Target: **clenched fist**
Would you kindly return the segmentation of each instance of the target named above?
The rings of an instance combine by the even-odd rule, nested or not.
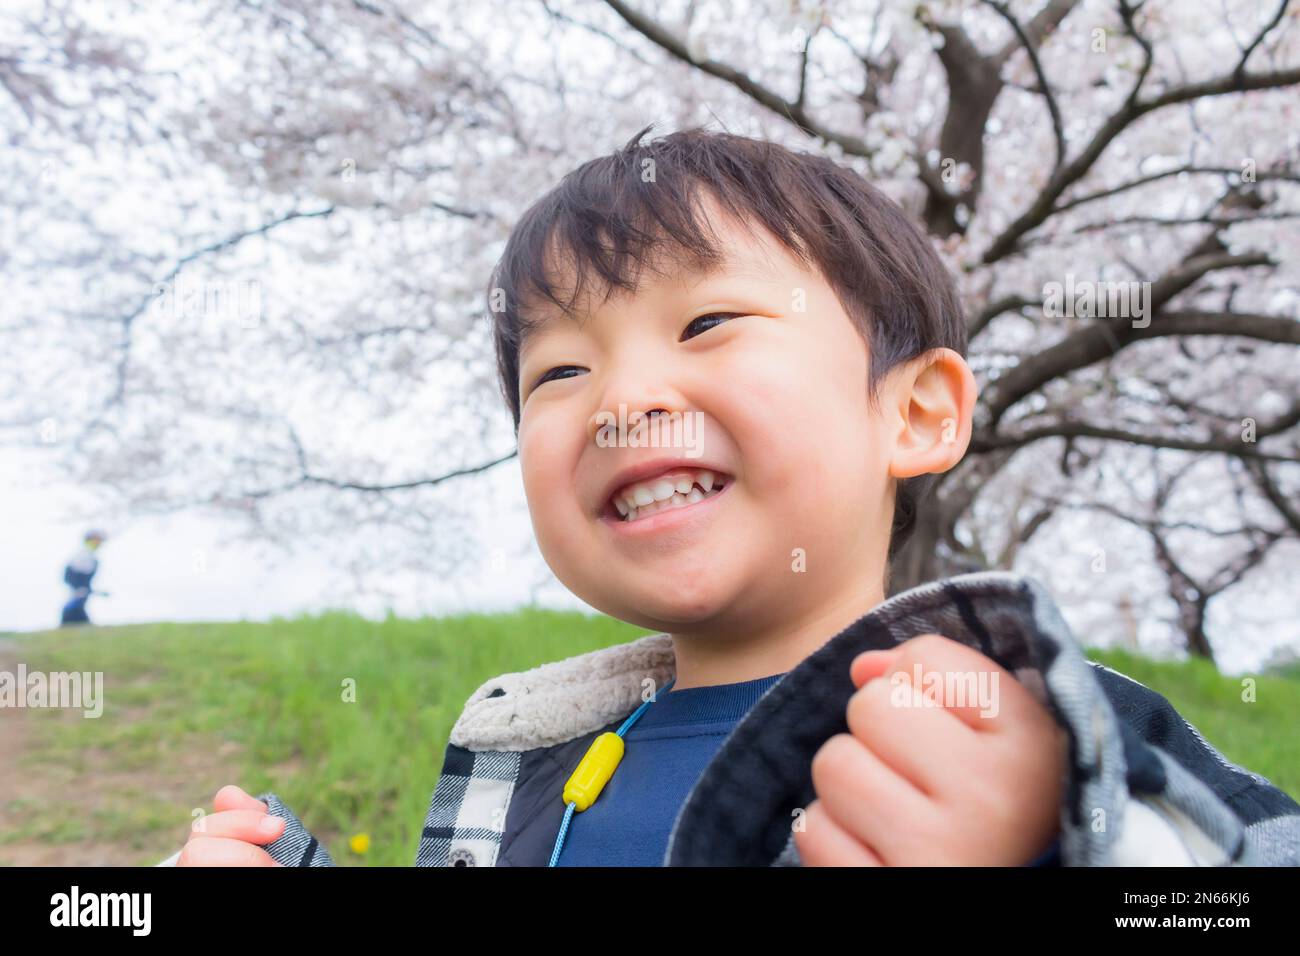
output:
[[[1024,866],[1045,851],[1057,836],[1069,738],[1052,714],[1005,670],[978,651],[938,635],[922,635],[887,651],[866,652],[853,660],[850,675],[857,689],[847,707],[849,732],[827,739],[810,765],[816,795],[793,839],[805,866],[949,865],[968,866]]]

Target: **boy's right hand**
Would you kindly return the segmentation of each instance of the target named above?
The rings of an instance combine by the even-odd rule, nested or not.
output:
[[[267,806],[235,785],[227,785],[219,790],[214,798],[214,812],[203,816],[194,821],[189,839],[180,854],[175,866],[282,866],[259,845],[271,843],[284,833],[285,819],[269,815]]]

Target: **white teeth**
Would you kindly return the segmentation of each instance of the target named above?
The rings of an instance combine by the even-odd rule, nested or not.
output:
[[[668,509],[697,503],[712,494],[716,484],[721,491],[723,478],[708,470],[700,469],[681,474],[675,474],[628,486],[616,493],[613,498],[615,506],[624,520],[630,521]]]

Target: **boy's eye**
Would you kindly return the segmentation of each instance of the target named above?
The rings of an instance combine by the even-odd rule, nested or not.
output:
[[[584,370],[580,367],[567,365],[565,366],[558,366],[549,370],[539,377],[534,385],[534,389],[545,383],[554,379],[567,378],[572,376],[564,373],[570,370],[578,373]]]
[[[682,341],[709,330],[727,320],[741,315],[741,313],[711,313],[700,316],[691,321],[683,332]],[[690,333],[695,330],[694,334]]]
[[[685,329],[682,336],[683,341],[707,331],[719,324],[744,313],[719,312],[702,315],[692,320]],[[571,377],[586,370],[581,367],[568,365],[554,367],[542,374],[535,382],[533,386],[534,390],[549,381],[559,379]]]

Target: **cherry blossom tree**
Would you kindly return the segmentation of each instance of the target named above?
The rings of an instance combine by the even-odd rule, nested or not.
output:
[[[498,395],[481,292],[515,215],[576,162],[618,146],[651,120],[662,130],[705,123],[828,154],[857,170],[915,214],[959,279],[980,395],[971,449],[961,465],[937,479],[893,572],[894,590],[955,571],[1003,567],[1044,575],[1078,623],[1211,657],[1249,632],[1300,641],[1285,607],[1300,540],[1300,321],[1300,11],[1285,0],[864,0],[409,2],[405,0],[202,0],[156,7],[123,4],[112,18],[88,4],[30,0],[9,14],[0,42],[0,110],[9,136],[3,272],[11,298],[0,423],[6,442],[43,446],[62,473],[112,488],[130,509],[228,508],[261,538],[346,534],[358,564],[455,571],[478,561],[470,511],[513,457],[512,431]]]

